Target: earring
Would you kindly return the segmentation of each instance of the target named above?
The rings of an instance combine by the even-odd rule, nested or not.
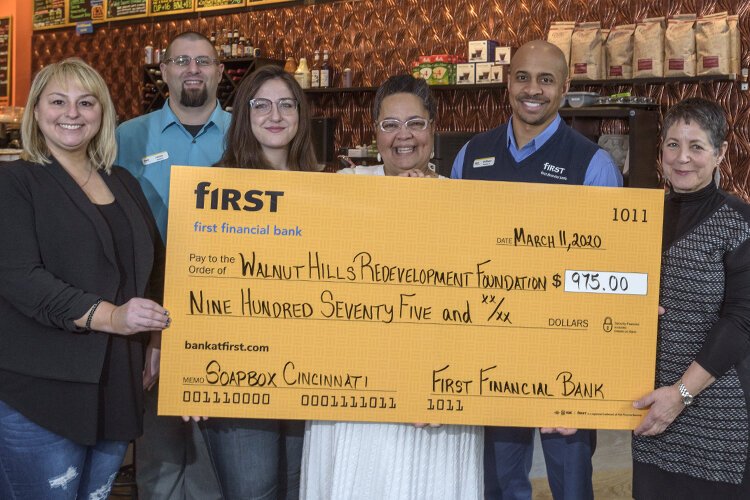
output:
[[[380,153],[378,151],[377,155],[377,159],[378,163],[381,163],[382,162],[382,158]]]

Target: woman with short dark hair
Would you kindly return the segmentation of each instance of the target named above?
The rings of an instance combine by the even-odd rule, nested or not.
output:
[[[310,500],[382,499],[397,500],[423,499],[466,500],[482,498],[483,488],[483,428],[475,426],[445,425],[440,427],[389,423],[308,421],[305,436],[301,497]],[[430,162],[433,149],[435,102],[425,81],[408,75],[390,77],[377,91],[373,108],[373,115],[377,147],[383,163],[375,166],[359,166],[339,171],[345,174],[439,178]]]

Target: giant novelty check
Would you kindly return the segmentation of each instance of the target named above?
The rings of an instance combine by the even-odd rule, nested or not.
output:
[[[165,305],[170,310],[174,323],[163,335],[159,414],[266,418],[421,422],[593,428],[634,428],[645,413],[632,409],[632,402],[651,390],[654,382],[663,192],[652,190],[279,172],[257,170],[175,167],[171,177]]]

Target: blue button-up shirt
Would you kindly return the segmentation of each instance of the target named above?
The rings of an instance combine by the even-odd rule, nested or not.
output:
[[[584,185],[621,187],[623,183],[622,175],[609,154],[600,148],[591,159],[584,179]],[[558,114],[554,121],[522,148],[518,149],[513,131],[512,120],[508,123],[506,144],[510,153],[516,162],[520,162],[529,157],[544,145],[554,135],[563,119]],[[451,178],[462,179],[463,167],[467,143],[462,147],[454,161],[451,173]]]
[[[162,238],[166,241],[171,165],[210,166],[217,162],[223,154],[225,146],[225,135],[231,120],[231,115],[222,110],[218,102],[215,109],[198,134],[194,137],[185,129],[171,109],[168,100],[161,109],[122,123],[116,130],[118,153],[115,163],[129,170],[140,183],[157,223]]]

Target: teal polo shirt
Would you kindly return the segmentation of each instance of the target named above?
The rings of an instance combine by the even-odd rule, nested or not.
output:
[[[231,115],[222,109],[218,101],[216,107],[206,123],[195,137],[185,129],[171,109],[168,100],[161,109],[122,123],[116,130],[118,153],[115,163],[129,170],[140,183],[155,218],[162,237],[166,242],[171,165],[210,166],[219,161],[225,149],[225,135],[231,120]]]

